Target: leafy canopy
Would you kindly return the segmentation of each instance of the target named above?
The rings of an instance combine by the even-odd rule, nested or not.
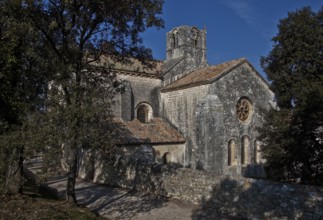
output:
[[[44,87],[46,80],[46,71],[51,65],[48,58],[50,53],[46,49],[45,39],[31,24],[25,17],[26,16],[21,9],[21,5],[19,1],[1,1],[0,4],[0,182],[5,179],[6,174],[13,161],[17,160],[17,152],[21,151],[23,145],[28,145],[26,136],[31,135],[27,131],[25,123],[31,111],[37,111],[38,106],[40,106],[42,102],[41,94],[44,94]],[[13,169],[17,174],[17,167]],[[27,139],[32,141],[32,137]]]
[[[2,8],[1,19],[1,35],[10,34],[8,38],[1,38],[5,43],[0,45],[0,50],[5,61],[0,63],[1,67],[0,77],[6,79],[7,84],[1,82],[1,88],[8,86],[6,90],[1,91],[1,97],[6,103],[7,108],[1,111],[1,123],[11,123],[18,118],[22,118],[19,128],[14,129],[19,134],[14,136],[5,131],[8,140],[21,140],[20,146],[33,151],[37,145],[50,160],[50,166],[57,166],[62,156],[62,146],[67,154],[69,170],[68,189],[69,196],[73,194],[76,174],[77,154],[82,147],[95,148],[101,147],[106,151],[110,150],[113,145],[111,138],[113,132],[108,125],[111,124],[113,99],[116,93],[120,92],[121,84],[117,79],[112,65],[108,65],[102,62],[101,56],[108,56],[116,60],[121,61],[128,57],[134,57],[144,61],[152,59],[151,51],[142,46],[141,33],[150,27],[163,28],[163,21],[159,16],[162,11],[163,0],[128,0],[124,1],[108,0],[6,0],[0,2]],[[34,55],[35,62],[26,62],[25,58],[19,59],[26,54]],[[16,111],[21,103],[27,104],[28,108],[23,113]],[[22,94],[14,92],[16,88],[16,78],[18,85],[32,85],[28,87],[21,87]],[[35,92],[31,95],[24,94],[29,90]],[[11,112],[16,112],[14,118],[10,119]],[[5,48],[9,42],[12,47]],[[15,36],[20,37],[17,41]]]
[[[273,39],[274,45],[270,53],[261,59],[262,66],[268,77],[271,82],[271,89],[275,93],[279,111],[271,110],[266,116],[266,121],[261,131],[262,137],[265,141],[266,146],[263,151],[267,161],[267,172],[269,176],[275,179],[300,181],[303,182],[322,184],[323,174],[323,60],[323,8],[316,13],[308,7],[293,12],[289,13],[287,18],[281,20],[278,26],[279,32]]]

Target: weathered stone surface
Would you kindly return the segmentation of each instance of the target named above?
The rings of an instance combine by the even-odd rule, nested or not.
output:
[[[235,176],[236,175],[241,175],[249,177],[263,177],[264,175],[261,158],[256,158],[256,156],[260,157],[257,148],[257,127],[261,126],[261,109],[267,109],[272,107],[274,95],[268,88],[268,86],[258,74],[252,69],[248,63],[243,63],[231,72],[226,74],[219,79],[211,83],[204,85],[196,86],[184,89],[167,91],[161,93],[161,110],[160,115],[165,118],[187,137],[185,166],[189,167],[211,171],[215,173]],[[249,115],[247,121],[241,122],[236,114],[236,108],[238,101],[242,98],[247,99],[251,103]],[[234,157],[236,162],[232,165],[228,165],[229,152],[228,147],[230,141],[235,141],[235,150]],[[247,140],[246,152],[242,152],[242,146],[246,144],[243,140]],[[246,157],[244,165],[242,161],[242,153]]]
[[[132,150],[127,152],[136,160],[123,158],[118,160],[113,164],[92,153],[82,152],[83,159],[80,168],[80,175],[85,178],[92,178],[96,181],[158,194],[196,203],[201,205],[201,209],[194,214],[193,219],[202,219],[217,215],[218,213],[229,214],[237,218],[266,219],[323,219],[323,189],[318,187],[283,184],[262,180],[250,179],[245,177],[264,177],[264,171],[262,165],[265,161],[261,158],[261,143],[258,139],[257,127],[261,126],[262,120],[262,109],[268,109],[275,106],[274,95],[265,81],[245,59],[238,59],[214,66],[208,67],[206,60],[206,31],[194,27],[182,26],[171,30],[167,35],[167,58],[163,65],[161,75],[141,74],[132,68],[130,72],[122,72],[117,75],[125,84],[124,92],[116,97],[114,109],[115,116],[127,121],[132,120],[136,117],[138,106],[144,103],[150,106],[149,117],[161,117],[174,127],[186,140],[185,144],[180,143],[167,145],[159,143],[150,146],[154,151],[144,152],[141,146],[132,146]],[[173,162],[184,166],[185,168],[152,163],[153,161],[163,163],[163,158],[170,150],[173,154]],[[147,158],[156,157],[148,162]]]
[[[163,66],[164,79],[163,84],[167,85],[175,81],[193,71],[207,66],[206,53],[206,30],[199,30],[195,27],[185,26],[181,26],[174,29],[167,33],[166,40],[166,59]]]
[[[183,134],[187,139],[185,154],[185,159],[184,166],[189,167],[195,167],[195,161],[194,156],[197,152],[198,147],[196,137],[196,127],[197,119],[195,115],[197,111],[197,107],[200,97],[204,97],[207,96],[208,86],[200,86],[188,89],[178,90],[166,93],[161,93],[161,103],[160,115],[165,118]]]
[[[137,108],[140,103],[148,103],[152,108],[152,117],[159,117],[159,89],[161,85],[161,80],[156,78],[149,78],[145,77],[119,74],[118,77],[120,80],[124,81],[124,87],[125,85],[124,91],[116,96],[114,100],[115,102],[113,106],[113,110],[115,117],[120,118],[124,120],[129,121],[133,120],[136,116],[136,112]]]
[[[210,171],[214,173],[235,176],[256,177],[264,177],[263,162],[261,155],[261,143],[258,139],[257,127],[261,126],[262,120],[261,109],[268,109],[274,106],[274,95],[265,81],[244,58],[237,59],[213,66],[208,66],[206,58],[206,29],[200,31],[197,27],[183,26],[177,27],[167,33],[166,46],[167,57],[163,64],[161,69],[157,69],[155,74],[144,73],[143,68],[135,69],[136,65],[126,71],[119,71],[117,77],[124,82],[124,91],[116,96],[113,110],[115,117],[121,118],[125,121],[130,121],[137,118],[138,109],[144,105],[147,111],[140,111],[141,119],[147,116],[148,120],[138,120],[144,123],[148,123],[152,117],[160,117],[176,129],[186,142],[184,148],[178,149],[177,142],[171,147],[166,147],[161,143],[155,143],[154,148],[165,154],[167,149],[171,149],[174,161],[188,168]],[[154,160],[162,162],[160,157]]]
[[[200,205],[200,209],[194,213],[193,219],[201,219],[202,215],[211,216],[220,213],[241,218],[260,219],[316,219],[318,220],[323,218],[323,195],[322,188],[313,186],[286,184],[240,177],[233,177],[225,175],[221,175],[201,170],[196,170],[171,166],[149,162],[140,159],[134,160],[127,158],[121,157],[114,163],[108,162],[100,159],[98,154],[95,163],[90,165],[94,165],[94,181],[137,190],[180,199],[180,200],[192,202]],[[87,163],[93,163],[89,160],[81,160],[83,165],[87,167]],[[91,153],[82,153],[88,158]],[[80,176],[91,176],[84,174]]]

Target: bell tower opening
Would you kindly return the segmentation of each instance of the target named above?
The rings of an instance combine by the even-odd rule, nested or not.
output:
[[[178,34],[177,29],[174,29],[172,33],[172,40],[171,38],[172,41],[171,43],[174,49],[175,48],[178,46]]]
[[[199,38],[198,40],[199,36],[199,32],[197,28],[193,27],[191,30],[191,39],[193,43],[194,46],[198,46],[198,42]]]

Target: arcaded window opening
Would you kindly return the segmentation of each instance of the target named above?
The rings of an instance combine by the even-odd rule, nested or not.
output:
[[[142,123],[149,123],[149,122],[151,119],[153,114],[151,106],[147,103],[142,103],[138,105],[136,113],[136,118]]]
[[[255,140],[254,153],[255,162],[256,164],[260,164],[261,162],[262,157],[261,152],[261,142],[259,140]]]
[[[197,28],[192,28],[191,31],[192,39],[194,47],[195,46],[199,45],[198,44],[199,32]]]
[[[250,140],[248,136],[244,136],[242,139],[241,152],[241,164],[244,165],[249,164],[249,154],[250,144]]]
[[[145,106],[140,106],[137,111],[137,118],[140,122],[144,123],[148,123],[148,108]]]
[[[178,31],[175,29],[172,33],[172,47],[174,48],[178,46]]]
[[[170,164],[171,162],[171,154],[168,152],[166,152],[163,157],[163,164]]]
[[[236,165],[236,144],[234,140],[230,140],[228,144],[228,164],[229,166],[233,166]]]

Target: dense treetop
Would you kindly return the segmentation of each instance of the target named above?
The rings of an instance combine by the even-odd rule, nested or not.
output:
[[[261,133],[266,145],[264,149],[264,153],[267,160],[267,170],[270,177],[277,179],[281,179],[298,180],[303,182],[318,183],[322,183],[323,176],[323,65],[323,8],[317,12],[313,12],[310,8],[306,7],[296,11],[289,13],[287,18],[281,20],[278,26],[279,32],[273,39],[274,45],[271,52],[267,56],[262,58],[262,65],[271,83],[271,88],[274,93],[278,106],[278,111],[274,110],[267,113],[265,125],[261,130]]]
[[[128,1],[104,0],[45,0],[5,0],[0,2],[0,76],[1,80],[0,85],[0,125],[6,125],[7,130],[0,128],[0,150],[5,153],[3,167],[8,168],[6,178],[7,186],[12,185],[17,182],[13,171],[22,165],[21,161],[26,152],[42,151],[44,158],[52,168],[60,164],[62,157],[65,156],[69,173],[67,192],[68,199],[76,202],[74,190],[77,160],[77,154],[82,147],[101,149],[107,152],[113,152],[113,141],[111,137],[112,130],[108,126],[111,121],[112,113],[111,108],[115,94],[121,91],[122,85],[116,78],[112,66],[99,67],[91,64],[103,55],[108,55],[120,61],[127,57],[134,57],[144,61],[151,59],[151,51],[143,46],[140,34],[150,27],[163,28],[163,21],[160,16],[162,12],[163,0],[132,0]]]

